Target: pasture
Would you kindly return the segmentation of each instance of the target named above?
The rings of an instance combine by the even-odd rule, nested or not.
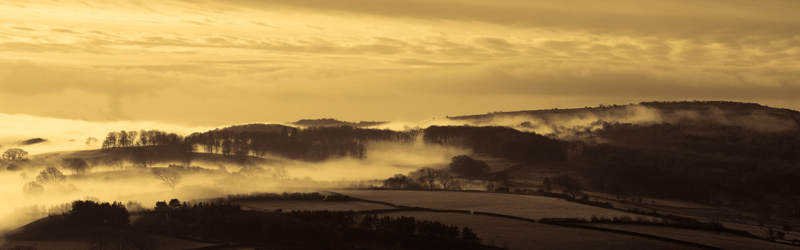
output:
[[[675,239],[692,242],[724,249],[735,250],[764,249],[773,249],[777,250],[784,249],[798,249],[797,247],[748,237],[718,232],[706,231],[656,226],[644,225],[635,225],[605,224],[593,223],[592,226],[619,230],[635,232]]]
[[[430,191],[384,190],[341,190],[340,193],[356,198],[386,202],[397,205],[446,210],[464,210],[495,213],[504,215],[508,215],[538,220],[542,218],[582,218],[589,220],[592,215],[610,217],[627,215],[636,217],[627,213],[615,210],[607,209],[570,202],[561,199],[547,197],[498,193],[476,192]]]
[[[312,211],[317,210],[340,211],[360,211],[384,209],[393,209],[394,207],[372,203],[353,201],[330,201],[308,200],[270,200],[266,201],[240,201],[234,202],[241,206],[243,210],[269,211],[273,211],[277,209],[281,209],[285,212],[289,212],[293,210],[308,210]]]
[[[511,219],[480,215],[457,213],[447,213],[408,211],[381,214],[381,216],[401,217],[399,216],[413,217],[418,220],[439,221],[447,225],[455,225],[461,228],[468,225],[482,240],[481,244],[502,247],[510,249],[636,249],[701,249],[680,244],[620,234],[557,226]]]

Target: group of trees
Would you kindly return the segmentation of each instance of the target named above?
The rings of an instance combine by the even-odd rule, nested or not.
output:
[[[66,177],[61,171],[54,167],[47,167],[39,173],[36,177],[36,181],[32,181],[27,183],[23,185],[23,192],[27,195],[36,195],[40,194],[44,192],[44,185],[48,185],[52,187],[58,186],[62,182],[66,181]]]
[[[23,186],[23,192],[27,195],[37,195],[44,192],[44,185],[55,187],[66,181],[66,177],[57,167],[47,167],[39,172],[35,181],[26,182]],[[74,172],[78,175],[82,175],[88,172],[92,167],[80,158],[61,158],[61,166]]]
[[[454,180],[454,176],[449,173],[449,172],[428,167],[425,167],[417,171],[421,174],[418,178],[418,181],[425,187],[429,189],[433,189],[440,185],[443,190],[453,189],[452,183]]]
[[[488,154],[494,157],[500,157],[526,163],[548,162],[555,161],[566,161],[565,143],[539,134],[519,131],[512,128],[506,127],[440,126],[431,126],[425,129],[423,140],[428,143],[432,143],[446,145],[457,145],[471,148],[476,153],[483,153]]]
[[[102,144],[102,148],[121,148],[139,146],[168,146],[179,145],[184,142],[184,138],[176,133],[168,133],[163,131],[155,130],[127,131],[123,130],[119,132],[109,132]]]
[[[355,128],[347,126],[340,127],[310,127],[300,131],[295,128],[284,127],[279,131],[240,130],[234,129],[218,129],[201,133],[196,133],[189,136],[185,139],[192,144],[197,145],[207,153],[219,153],[225,155],[234,155],[241,152],[258,156],[262,156],[268,153],[295,159],[317,161],[326,159],[347,157],[356,158],[366,158],[365,144],[374,141],[414,142],[416,136],[415,132],[402,132],[386,130]]]
[[[77,222],[103,225],[110,226],[127,226],[129,223],[129,214],[125,206],[121,203],[114,202],[110,204],[106,202],[100,203],[90,200],[77,200],[72,202],[72,208],[70,212],[65,215],[66,218]]]

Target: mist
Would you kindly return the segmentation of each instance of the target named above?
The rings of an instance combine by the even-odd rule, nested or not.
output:
[[[697,110],[684,109],[668,110],[662,110],[639,104],[631,104],[622,106],[576,109],[569,112],[559,112],[555,109],[551,112],[543,111],[532,114],[519,112],[497,113],[477,118],[470,117],[445,119],[435,119],[428,121],[426,125],[437,125],[441,126],[454,125],[489,126],[505,126],[514,128],[521,131],[532,132],[544,135],[550,135],[561,139],[574,140],[576,132],[593,131],[601,129],[604,122],[615,123],[628,123],[638,125],[648,125],[666,123],[690,123],[731,126],[737,126],[762,133],[779,132],[786,132],[797,128],[798,124],[791,120],[779,118],[762,110],[749,111],[729,110],[724,110],[714,107],[709,107]]]
[[[196,132],[213,129],[212,127],[192,126],[184,126],[157,122],[139,121],[94,122],[43,117],[18,114],[6,114],[0,113],[0,144],[4,150],[15,146],[27,151],[30,155],[34,155],[48,152],[59,151],[86,150],[100,148],[100,143],[89,145],[85,144],[87,137],[95,137],[101,142],[109,132],[122,130],[133,131],[156,129],[186,135]],[[32,138],[40,138],[47,139],[47,142],[30,145],[18,145],[20,141]]]
[[[19,172],[0,168],[0,200],[4,201],[0,209],[0,232],[11,230],[46,215],[46,210],[76,200],[90,198],[105,202],[117,201],[124,203],[131,201],[140,203],[146,208],[152,208],[157,201],[167,201],[174,198],[184,201],[225,197],[229,194],[243,194],[255,192],[311,192],[332,188],[353,186],[359,182],[385,179],[399,173],[405,174],[423,167],[445,168],[453,156],[472,153],[468,150],[458,147],[425,144],[420,139],[413,143],[385,142],[371,142],[366,145],[367,157],[363,159],[342,158],[319,162],[307,162],[266,155],[263,161],[252,162],[258,170],[250,174],[242,173],[236,163],[229,158],[214,154],[202,154],[209,156],[192,162],[193,169],[181,171],[182,181],[173,190],[154,177],[150,169],[135,166],[130,162],[124,162],[124,171],[104,165],[102,160],[87,161],[94,167],[86,175],[77,175],[60,166],[60,161],[67,153],[50,152],[46,154],[32,155]],[[22,186],[28,182],[35,181],[38,172],[49,166],[57,166],[66,176],[66,181],[54,186],[44,185],[45,191],[39,195],[24,194]],[[38,148],[43,153],[49,150],[87,149],[86,145],[57,144],[53,141],[25,148],[30,149]],[[155,164],[153,168],[167,168],[171,164],[180,164],[166,161]],[[285,171],[285,175],[277,177],[276,172],[281,169]],[[95,156],[103,157],[103,153],[96,151]],[[51,131],[48,135],[57,135]]]

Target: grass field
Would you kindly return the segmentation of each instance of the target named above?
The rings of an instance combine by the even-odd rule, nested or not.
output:
[[[481,244],[503,247],[516,250],[521,249],[647,249],[655,250],[665,249],[700,249],[679,244],[626,235],[565,227],[480,215],[454,213],[414,212],[405,211],[382,214],[381,215],[396,217],[402,216],[413,217],[418,220],[439,221],[447,225],[455,225],[460,227],[469,226],[483,240]]]
[[[397,205],[411,206],[435,209],[463,210],[487,212],[533,219],[550,218],[584,218],[589,220],[592,215],[610,217],[626,215],[637,217],[630,214],[619,211],[574,203],[555,198],[536,196],[479,192],[420,191],[390,190],[341,190],[340,193],[357,198],[387,202]]]
[[[705,245],[712,246],[724,249],[735,250],[764,249],[773,249],[777,250],[784,249],[798,249],[798,247],[781,244],[747,237],[717,232],[666,227],[642,225],[599,224],[594,223],[592,226],[642,233],[675,239],[699,243]]]
[[[293,210],[311,210],[346,211],[359,211],[383,209],[391,209],[395,207],[371,203],[352,201],[341,202],[323,201],[318,201],[314,200],[310,201],[296,200],[278,200],[274,201],[249,201],[237,202],[244,210],[272,211],[277,209],[281,209],[285,212],[289,212]]]

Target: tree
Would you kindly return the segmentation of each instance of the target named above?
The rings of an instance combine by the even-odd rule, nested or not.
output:
[[[109,148],[113,148],[117,146],[118,136],[117,132],[109,132],[102,144],[102,148],[105,149]]]
[[[66,169],[68,169],[74,172],[76,173],[74,174],[82,175],[89,171],[90,171],[91,167],[84,160],[80,158],[62,158],[62,161],[61,166]]]
[[[25,184],[24,183],[23,189],[23,193],[27,195],[38,195],[44,192],[44,188],[40,183],[33,181],[32,181]]]
[[[42,170],[36,178],[37,182],[44,184],[56,185],[66,180],[66,176],[60,171],[57,168],[53,167],[47,167],[46,169]]]
[[[113,155],[107,159],[109,160],[105,163],[109,166],[116,169],[120,169],[120,170],[124,168],[124,160],[118,155]]]
[[[546,190],[549,194],[552,190],[552,182],[549,177],[545,177],[543,181],[543,184],[545,188],[545,192]]]
[[[445,172],[440,170],[438,177],[439,179],[439,184],[441,184],[443,189],[446,190],[448,190],[448,184],[449,184],[453,181],[453,177],[449,172]]]
[[[286,168],[283,166],[277,166],[279,167],[275,167],[273,173],[273,177],[276,178],[281,179],[281,180],[289,178],[289,175]]]
[[[27,158],[28,152],[18,148],[10,148],[3,153],[2,158],[5,160],[13,161],[18,160],[23,160]]]
[[[439,171],[429,167],[425,167],[419,170],[422,174],[418,179],[418,181],[422,183],[426,183],[430,190],[434,188],[434,184],[439,176]]]
[[[119,134],[118,143],[120,147],[127,147],[129,143],[130,139],[127,132],[124,130],[123,130],[119,132]]]
[[[88,137],[85,142],[85,145],[93,146],[97,144],[100,141],[97,138],[93,137]]]
[[[470,228],[465,226],[461,231],[461,240],[463,240],[472,243],[479,244],[481,241],[481,239],[477,237],[477,234],[473,232]]]
[[[145,168],[150,167],[156,162],[156,153],[155,151],[151,149],[141,148],[135,148],[135,149],[133,153],[133,162],[137,165],[141,165]]]
[[[385,180],[384,181],[384,187],[392,189],[405,189],[411,186],[412,184],[412,180],[410,180],[407,176],[400,174],[396,174],[396,175]]]
[[[236,153],[236,157],[237,165],[239,166],[240,170],[239,172],[245,174],[243,175],[249,176],[260,170],[260,168],[249,161],[247,157],[247,152],[243,151],[237,151]]]
[[[514,177],[510,176],[508,173],[504,172],[499,172],[495,174],[493,180],[497,182],[499,182],[502,187],[509,188],[513,187],[513,185]]]
[[[484,162],[480,160],[475,160],[468,156],[464,155],[460,155],[452,158],[449,166],[451,172],[464,178],[483,179],[490,170],[490,167]]]
[[[568,175],[560,175],[553,178],[552,183],[564,188],[564,193],[570,195],[574,199],[581,194],[584,187],[582,183],[578,180]]]
[[[175,186],[181,182],[182,178],[181,174],[175,171],[169,169],[163,168],[151,168],[152,172],[155,178],[162,181],[167,186],[174,190]]]

